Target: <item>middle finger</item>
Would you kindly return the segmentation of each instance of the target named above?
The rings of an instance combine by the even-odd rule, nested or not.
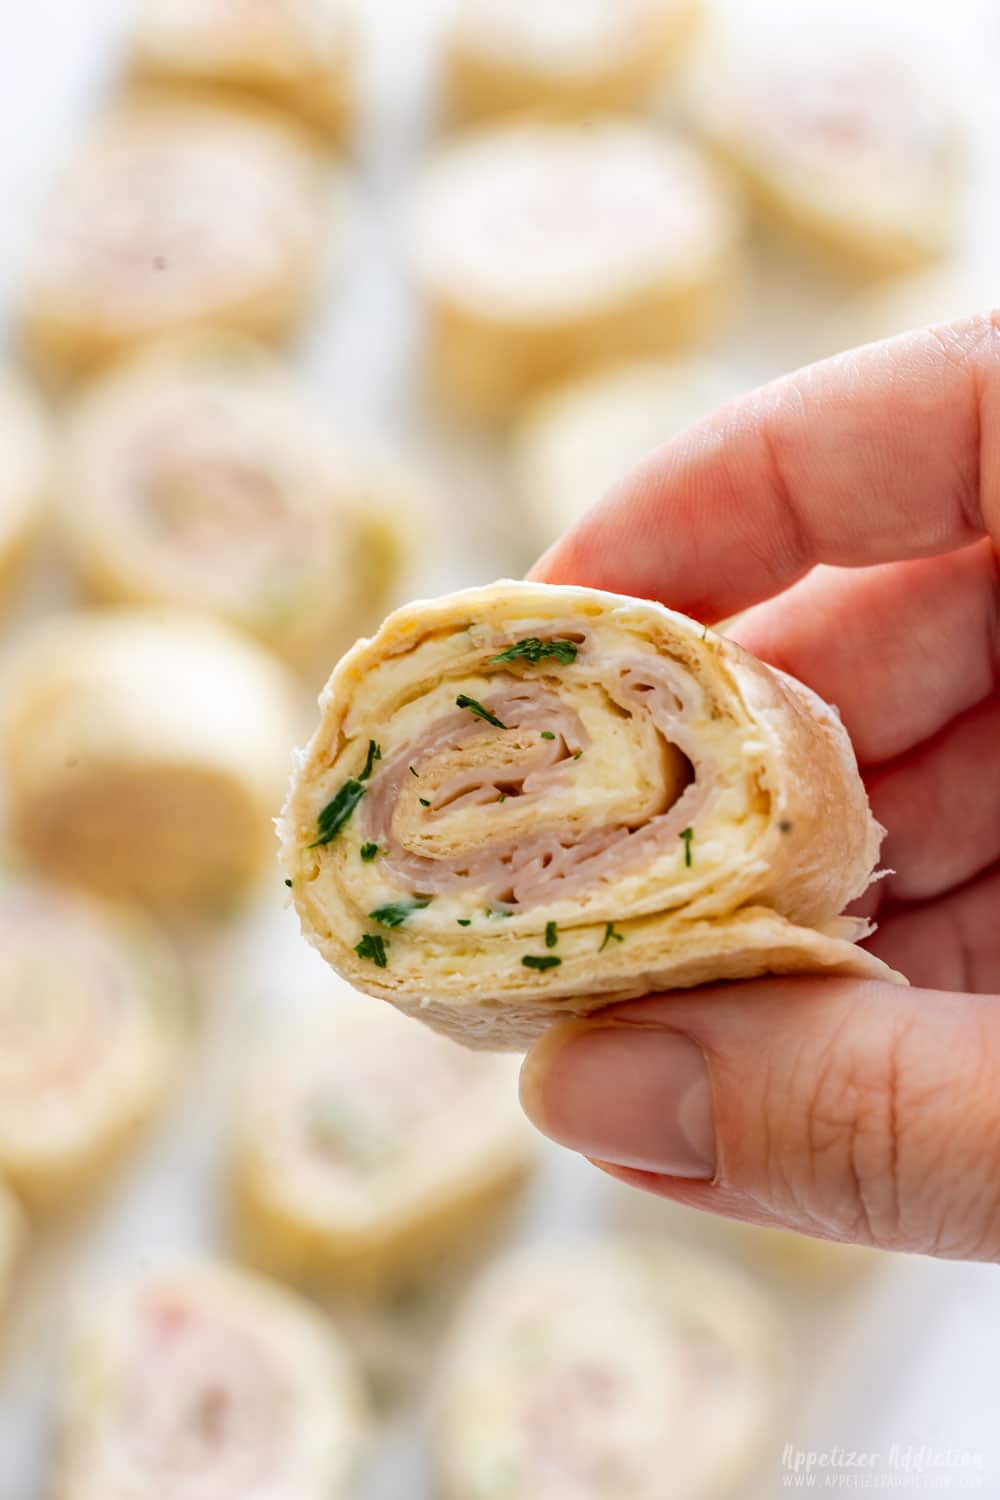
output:
[[[955,717],[984,699],[993,690],[999,654],[997,558],[989,539],[939,557],[855,570],[821,567],[778,596],[747,611],[727,632],[756,655],[801,679],[839,709],[862,765],[889,761],[936,734]]]

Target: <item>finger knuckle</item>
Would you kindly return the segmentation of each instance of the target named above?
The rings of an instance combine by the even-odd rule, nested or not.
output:
[[[798,1121],[772,1137],[784,1157],[780,1170],[782,1188],[800,1222],[886,1250],[915,1250],[956,1258],[996,1259],[1000,1257],[1000,1113],[996,1100],[995,1046],[973,1041],[947,1055],[929,1041],[920,1016],[895,1013],[873,1026],[871,1017],[846,1016],[826,1037],[801,1074],[804,1080],[797,1105]]]
[[[859,1242],[894,1250],[911,1242],[914,1186],[910,1162],[921,1155],[926,1163],[928,1142],[920,1142],[923,1114],[920,1088],[910,1066],[910,1024],[896,1019],[884,1026],[877,1045],[872,1045],[871,1020],[854,1034],[866,1038],[863,1046],[852,1044],[850,1016],[824,1039],[809,1069],[804,1070],[798,1133],[787,1183],[799,1211],[809,1211],[822,1227],[848,1233]]]

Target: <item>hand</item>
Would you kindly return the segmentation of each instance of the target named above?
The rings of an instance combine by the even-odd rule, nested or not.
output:
[[[748,395],[676,439],[646,462],[542,559],[534,576],[651,597],[709,622],[747,610],[727,632],[759,657],[795,675],[838,706],[854,743],[875,814],[888,830],[881,861],[892,870],[860,903],[880,924],[868,945],[918,988],[827,978],[781,978],[706,987],[619,1005],[586,1022],[559,1023],[528,1055],[521,1085],[526,1110],[541,1129],[626,1181],[692,1207],[836,1239],[960,1258],[1000,1260],[1000,568],[1000,314],[918,333],[839,356]]]

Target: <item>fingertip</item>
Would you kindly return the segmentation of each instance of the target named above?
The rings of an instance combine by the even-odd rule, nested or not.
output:
[[[537,582],[551,582],[555,581],[553,574],[552,563],[560,547],[560,541],[551,545],[535,562],[525,575],[528,581]]]
[[[531,1123],[544,1134],[549,1133],[546,1127],[546,1083],[549,1075],[555,1071],[555,1056],[578,1035],[597,1023],[574,1019],[567,1019],[555,1023],[535,1042],[523,1060],[519,1077],[519,1095],[521,1106]]]
[[[544,1036],[525,1060],[521,1077],[521,1098],[526,1114],[544,1135],[586,1156],[619,1165],[684,1178],[708,1180],[715,1176],[716,1156],[711,1093],[707,1063],[700,1047],[687,1036],[666,1027],[651,1028],[616,1024],[614,1018],[560,1023]]]

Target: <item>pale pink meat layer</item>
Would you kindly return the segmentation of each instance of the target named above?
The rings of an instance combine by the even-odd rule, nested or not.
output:
[[[416,894],[438,895],[460,885],[482,889],[485,900],[501,909],[516,911],[570,897],[626,874],[671,845],[711,801],[712,772],[687,725],[700,706],[701,689],[681,664],[660,657],[604,658],[587,651],[587,663],[611,700],[631,714],[648,714],[663,740],[686,754],[696,772],[693,780],[670,806],[637,810],[636,822],[580,830],[551,828],[441,859],[415,853],[404,846],[394,830],[395,808],[411,767],[418,777],[443,753],[467,747],[476,740],[491,737],[501,744],[503,733],[526,729],[553,732],[555,739],[537,741],[515,767],[501,762],[461,771],[435,788],[428,815],[464,806],[490,804],[513,798],[541,804],[554,783],[574,774],[576,751],[585,751],[590,739],[577,713],[546,686],[510,676],[498,677],[499,688],[482,705],[508,728],[504,731],[462,709],[444,716],[376,773],[360,810],[360,831],[383,850],[385,875]]]
[[[289,1447],[290,1393],[288,1381],[249,1332],[166,1294],[148,1303],[126,1381],[119,1433],[124,1447],[138,1471],[151,1474],[154,1491],[199,1500],[263,1492],[281,1484]]]

